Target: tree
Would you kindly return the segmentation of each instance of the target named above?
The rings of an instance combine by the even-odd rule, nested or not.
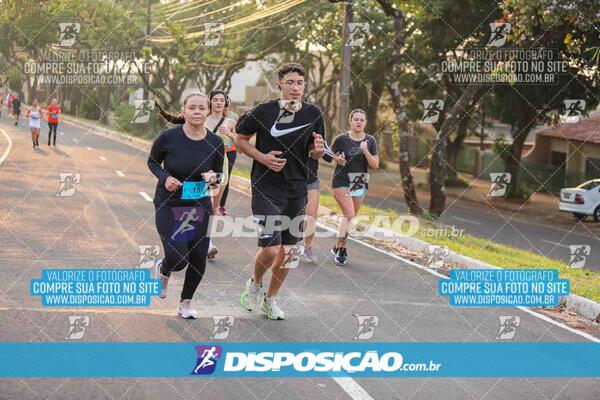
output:
[[[397,123],[399,132],[399,167],[405,199],[410,212],[416,215],[420,215],[423,211],[419,204],[417,197],[414,183],[414,179],[410,170],[411,162],[408,151],[409,145],[409,138],[408,127],[406,119],[406,114],[404,110],[404,98],[399,83],[396,79],[401,73],[401,54],[405,41],[404,31],[405,27],[405,17],[403,12],[398,8],[393,6],[391,2],[386,0],[377,0],[386,15],[393,19],[393,47],[387,58],[386,65],[389,72],[386,79],[386,84],[392,100],[393,108]]]
[[[523,198],[524,188],[520,181],[521,157],[524,142],[532,128],[538,123],[550,123],[564,106],[563,99],[585,99],[587,110],[593,109],[598,103],[600,76],[594,51],[600,44],[600,38],[597,31],[597,5],[587,1],[543,0],[530,1],[526,3],[514,0],[504,0],[502,7],[513,27],[512,40],[521,48],[533,48],[558,49],[557,56],[566,61],[567,69],[564,74],[560,74],[558,83],[554,85],[547,85],[518,83],[496,87],[496,92],[499,103],[494,107],[495,116],[513,126],[512,133],[513,141],[508,152],[504,157],[507,172],[511,173],[511,180],[507,193],[508,198]]]

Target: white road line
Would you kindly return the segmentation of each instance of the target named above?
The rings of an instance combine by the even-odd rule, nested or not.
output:
[[[146,201],[151,202],[154,200],[145,192],[140,191],[139,193]]]
[[[61,135],[64,135],[64,132],[63,131],[59,131],[60,136]]]
[[[0,130],[5,136],[8,142],[8,145],[5,151],[1,157],[0,155],[0,164],[7,158],[11,150],[12,146],[12,141],[8,134],[2,129],[0,127]]]
[[[564,248],[569,248],[569,246],[560,243],[547,240],[543,239],[540,239],[541,242],[543,242],[551,244],[557,246],[566,247]]]
[[[356,381],[349,377],[345,378],[341,378],[331,377],[353,400],[374,400]],[[525,307],[515,307],[522,311],[556,326],[594,342],[600,343],[600,339],[584,332],[579,331]],[[395,259],[400,260],[410,265],[427,272],[440,278],[448,279],[448,277],[428,268],[424,267],[417,263],[384,250],[378,248],[354,238],[349,237],[349,239],[373,250],[387,255]],[[334,229],[321,223],[317,222],[317,226],[333,232],[338,232]],[[230,188],[249,197],[247,193],[232,186]]]
[[[99,156],[99,157],[102,161],[106,161],[106,158],[102,156]]]
[[[93,150],[91,147],[87,146],[85,147],[89,150]]]
[[[126,176],[125,175],[124,173],[118,170],[116,171],[117,175],[118,175],[122,177]]]
[[[349,377],[331,377],[352,399],[357,400],[373,400],[373,398],[353,379]]]
[[[71,139],[76,143],[80,142],[79,141],[78,139],[74,138]]]
[[[570,332],[578,335],[596,343],[600,343],[600,339],[581,331],[575,329],[554,320],[544,315],[538,313],[526,307],[517,306],[515,307],[537,318],[545,321],[551,324],[564,329]],[[410,260],[384,250],[378,248],[354,238],[350,237],[348,239],[361,244],[375,251],[382,253],[420,269],[438,277],[448,279],[448,277],[430,269],[424,267]],[[338,231],[317,221],[317,226],[318,226],[333,232],[337,232]],[[231,186],[230,188],[249,197],[251,196],[243,191]]]
[[[478,225],[483,225],[483,223],[476,221],[460,217],[454,216],[451,217],[454,219],[456,219],[464,222],[473,224]]]
[[[331,377],[347,394],[352,400],[374,400],[353,378],[349,377]],[[232,186],[229,188],[249,197],[251,197],[247,193]],[[328,230],[334,230],[327,226],[319,223],[316,224],[319,225]],[[389,255],[396,256],[390,253],[384,252]],[[418,266],[422,269],[426,269],[420,266]],[[366,244],[364,243],[359,241],[359,243]],[[366,245],[370,247],[372,246]]]

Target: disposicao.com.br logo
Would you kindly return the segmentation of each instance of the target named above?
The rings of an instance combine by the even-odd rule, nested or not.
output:
[[[272,375],[285,376],[347,375],[376,376],[380,373],[387,375],[395,373],[418,372],[436,372],[440,370],[441,364],[431,360],[419,363],[407,363],[399,352],[378,350],[344,351],[326,351],[294,349],[293,351],[241,351],[237,349],[228,351],[226,346],[214,346],[209,344],[195,347],[199,357],[191,375],[211,375],[243,377]]]

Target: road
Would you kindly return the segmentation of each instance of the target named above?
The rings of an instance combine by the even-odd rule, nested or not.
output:
[[[525,218],[517,213],[513,216],[510,212],[463,199],[453,200],[449,199],[440,221],[446,225],[464,229],[464,233],[492,242],[527,250],[537,254],[568,262],[570,261],[569,245],[591,245],[591,250],[586,267],[592,270],[600,271],[600,263],[592,261],[600,252],[600,223],[596,223],[590,218],[584,223],[578,222],[568,214],[563,215],[560,224],[551,224],[547,221],[534,221],[530,218]],[[397,170],[371,172],[369,193],[364,203],[375,208],[392,209],[404,213],[408,212]],[[321,162],[320,173],[322,190],[329,191],[333,169]],[[236,168],[251,169],[251,159],[242,154],[236,161]],[[419,193],[419,198],[423,205],[429,204],[429,196]]]
[[[213,331],[212,315],[231,315],[236,319],[228,341],[351,341],[358,329],[354,314],[379,316],[380,321],[372,341],[495,342],[501,315],[517,315],[522,319],[515,340],[527,342],[583,342],[589,339],[563,326],[517,308],[486,307],[457,309],[448,305],[447,299],[437,296],[437,276],[377,249],[353,241],[349,247],[350,263],[341,269],[326,258],[334,239],[325,238],[317,242],[318,265],[302,265],[291,273],[282,292],[282,305],[289,317],[286,321],[270,321],[262,316],[241,310],[238,304],[239,294],[250,273],[250,264],[256,248],[253,238],[224,238],[215,240],[220,250],[215,262],[209,264],[206,276],[193,300],[201,318],[192,321],[179,319],[175,314],[178,301],[175,294],[164,300],[154,298],[149,308],[102,309],[98,308],[58,309],[41,307],[39,299],[29,295],[29,280],[40,277],[43,268],[132,268],[138,261],[139,245],[159,243],[154,224],[153,207],[144,194],[152,195],[156,181],[146,168],[146,153],[72,125],[60,125],[59,147],[48,149],[44,129],[39,150],[32,150],[27,129],[12,127],[3,116],[0,122],[0,156],[8,144],[4,131],[14,145],[0,168],[2,214],[0,218],[0,275],[0,340],[6,341],[64,342],[68,327],[68,316],[83,315],[91,319],[82,341],[111,342],[205,342]],[[600,398],[600,379],[345,379],[284,379],[5,379],[0,382],[0,399],[198,399],[202,398],[219,399],[445,399],[567,399],[590,400]],[[60,172],[79,172],[81,180],[73,197],[56,197]],[[250,215],[248,196],[234,190],[228,203],[233,215]],[[183,277],[181,273],[172,277],[171,294],[180,292]]]

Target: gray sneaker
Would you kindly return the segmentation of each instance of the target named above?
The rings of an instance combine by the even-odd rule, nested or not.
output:
[[[210,241],[209,244],[209,248],[207,254],[207,260],[214,260],[218,252],[218,248],[217,247],[213,245],[212,241]]]
[[[315,254],[312,249],[312,247],[305,247],[303,254],[303,256],[304,260],[310,263],[314,263],[318,262],[317,256]]]
[[[262,285],[258,285],[251,279],[249,279],[246,284],[245,288],[240,297],[240,305],[245,309],[249,311],[253,310],[257,307],[262,295]]]
[[[178,309],[178,313],[182,318],[189,319],[194,319],[198,317],[197,311],[192,308],[190,299],[186,299],[181,301]]]
[[[264,297],[262,304],[262,309],[266,314],[269,319],[276,320],[285,320],[285,314],[281,308],[278,305],[276,297],[270,298],[271,299]]]

